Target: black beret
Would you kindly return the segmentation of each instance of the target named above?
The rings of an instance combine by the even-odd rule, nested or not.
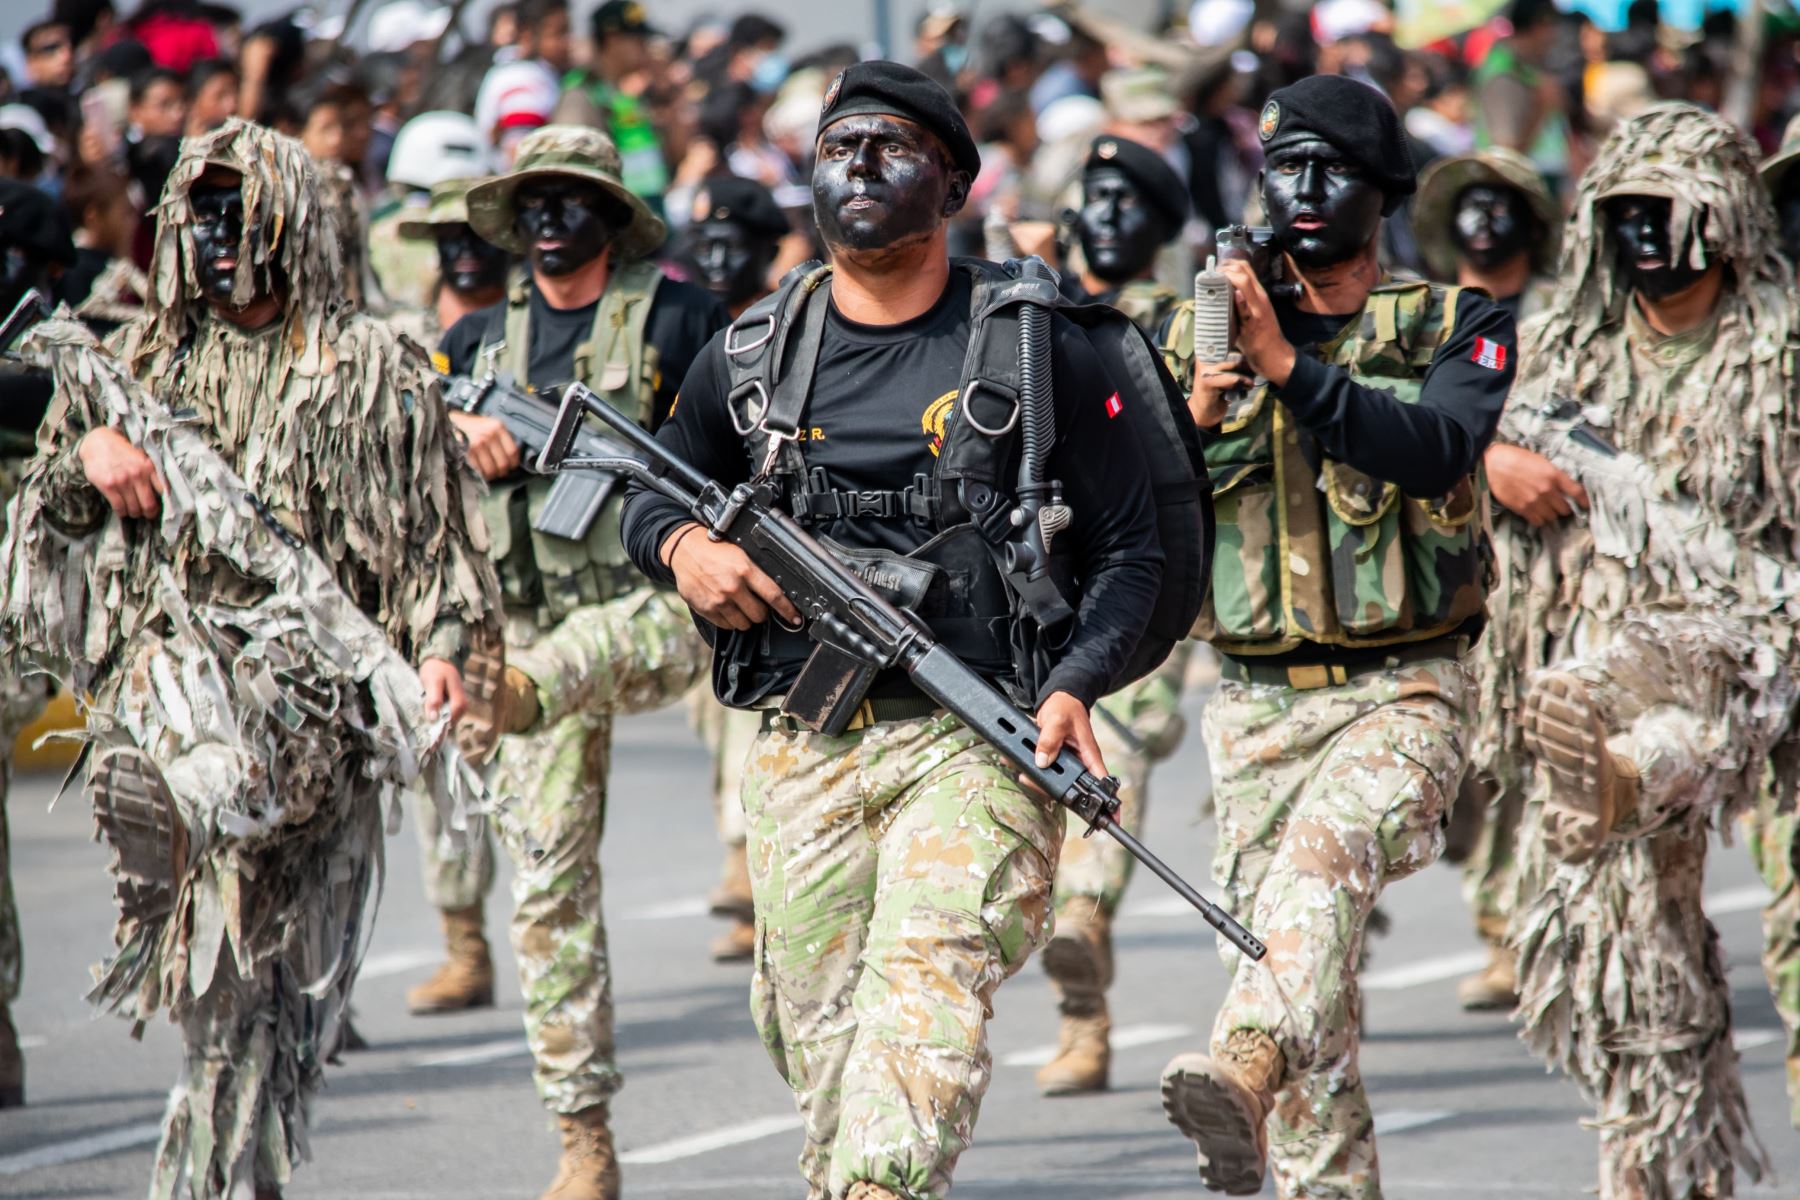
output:
[[[1416,189],[1416,171],[1404,132],[1392,104],[1376,89],[1341,75],[1311,76],[1273,92],[1261,112],[1259,132],[1265,155],[1291,144],[1309,140],[1325,140],[1367,173],[1391,198],[1411,195]]]
[[[948,150],[956,168],[977,175],[981,165],[978,147],[952,96],[939,84],[912,67],[883,59],[852,64],[835,78],[825,94],[819,125],[820,132],[838,120],[857,115],[888,115],[914,122],[936,136]]]
[[[37,187],[10,179],[0,179],[0,248],[16,246],[35,252],[47,261],[72,266],[77,259],[67,218],[60,205]]]
[[[724,175],[705,180],[698,189],[692,219],[695,224],[707,221],[729,221],[740,225],[752,233],[778,239],[792,231],[790,222],[768,188],[754,181],[733,175]]]
[[[1168,222],[1171,231],[1180,230],[1189,216],[1190,200],[1188,190],[1177,173],[1159,153],[1137,142],[1111,135],[1102,135],[1092,142],[1083,173],[1106,167],[1115,168],[1127,177]]]

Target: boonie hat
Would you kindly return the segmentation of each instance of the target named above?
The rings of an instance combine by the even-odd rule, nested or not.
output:
[[[622,258],[641,258],[663,244],[667,231],[663,220],[622,183],[620,155],[611,138],[595,128],[569,125],[548,125],[530,132],[519,144],[513,171],[473,186],[467,194],[468,222],[484,239],[519,255],[528,249],[515,228],[515,194],[520,184],[533,179],[563,177],[592,182],[625,209],[631,218],[625,229],[618,232],[612,244]]]
[[[442,181],[432,186],[428,203],[419,217],[401,221],[396,228],[400,238],[411,240],[434,240],[437,228],[469,223],[467,196],[471,189],[486,180],[480,177]]]
[[[1541,272],[1553,268],[1559,254],[1563,214],[1539,171],[1529,158],[1511,149],[1495,147],[1473,153],[1437,160],[1426,169],[1413,202],[1412,223],[1419,249],[1435,273],[1445,278],[1455,273],[1455,247],[1450,235],[1457,199],[1467,187],[1480,184],[1513,189],[1523,193],[1544,234],[1531,245],[1533,267]]]

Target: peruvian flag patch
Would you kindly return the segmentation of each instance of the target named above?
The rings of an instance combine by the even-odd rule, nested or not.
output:
[[[1503,344],[1478,336],[1470,359],[1478,365],[1497,371],[1504,369],[1507,360],[1508,348]]]
[[[1105,412],[1109,418],[1115,418],[1122,412],[1123,406],[1119,393],[1115,391],[1105,402]]]

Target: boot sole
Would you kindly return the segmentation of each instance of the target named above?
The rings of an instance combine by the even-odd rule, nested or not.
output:
[[[1265,1173],[1265,1152],[1259,1137],[1260,1123],[1245,1107],[1239,1090],[1214,1078],[1208,1071],[1176,1067],[1162,1081],[1163,1106],[1171,1122],[1194,1143],[1199,1157],[1199,1175],[1205,1187],[1230,1195],[1255,1195],[1261,1190]]]
[[[441,1014],[492,1008],[494,1004],[492,993],[488,992],[464,1001],[445,1003],[418,1004],[408,1003],[408,1014],[417,1016]]]
[[[1041,956],[1045,971],[1054,981],[1068,988],[1098,988],[1100,984],[1100,970],[1091,946],[1084,938],[1077,936],[1053,936],[1042,952]]]
[[[1584,683],[1569,673],[1553,672],[1540,677],[1529,690],[1524,705],[1524,745],[1543,768],[1549,787],[1542,814],[1542,827],[1552,853],[1565,862],[1576,864],[1589,860],[1603,843],[1611,825],[1612,772],[1603,770],[1600,765],[1607,752],[1591,698]]]
[[[123,914],[142,920],[169,911],[188,864],[189,834],[164,778],[149,755],[134,747],[116,747],[102,751],[93,766],[90,796],[96,824],[114,854],[115,892]]]
[[[1099,1082],[1075,1081],[1050,1081],[1038,1080],[1040,1095],[1047,1098],[1054,1098],[1103,1093],[1109,1090],[1109,1081],[1103,1077]]]

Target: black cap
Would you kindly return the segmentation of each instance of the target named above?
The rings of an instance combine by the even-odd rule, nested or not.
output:
[[[709,221],[729,221],[742,226],[751,233],[773,238],[784,236],[792,231],[790,223],[769,189],[754,181],[733,175],[724,175],[705,180],[697,189],[693,217],[694,224]]]
[[[590,29],[592,37],[597,40],[609,35],[618,34],[657,36],[659,31],[649,24],[644,6],[639,0],[608,0],[594,11],[590,19]]]
[[[977,145],[953,98],[942,86],[914,68],[884,59],[853,64],[835,78],[825,94],[819,125],[820,132],[838,120],[857,115],[889,115],[911,121],[935,135],[947,149],[956,168],[975,176],[982,166]]]
[[[1274,92],[1260,113],[1259,132],[1265,155],[1297,142],[1319,139],[1329,143],[1366,172],[1392,199],[1411,195],[1416,189],[1416,170],[1400,121],[1391,103],[1376,89],[1341,75],[1310,76]]]
[[[1188,190],[1172,167],[1159,153],[1137,142],[1111,135],[1102,135],[1092,142],[1083,172],[1109,167],[1115,168],[1125,175],[1166,220],[1171,231],[1180,230],[1189,216],[1190,200]]]
[[[0,247],[21,247],[37,253],[47,260],[69,266],[75,265],[76,254],[67,218],[61,207],[44,192],[34,186],[10,179],[0,179]]]

